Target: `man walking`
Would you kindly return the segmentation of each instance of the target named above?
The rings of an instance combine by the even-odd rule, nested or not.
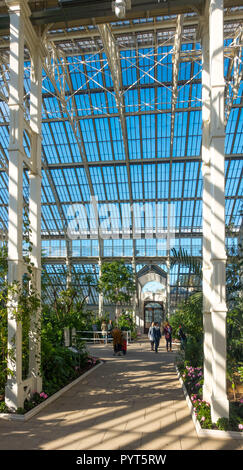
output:
[[[158,350],[158,349],[161,337],[161,333],[158,322],[156,322],[153,328],[153,333],[154,341],[155,351],[157,354]]]

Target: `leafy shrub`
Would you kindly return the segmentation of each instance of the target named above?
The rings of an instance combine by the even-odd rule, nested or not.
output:
[[[201,341],[196,341],[194,338],[190,337],[187,342],[185,348],[185,360],[189,363],[190,363],[192,367],[198,367],[202,366],[203,362],[203,346]]]
[[[136,338],[137,334],[137,330],[136,325],[134,321],[132,313],[124,313],[120,315],[118,319],[118,324],[119,328],[122,328],[127,331],[131,330],[131,336],[132,338]]]
[[[203,382],[203,374],[202,369],[203,368],[199,367],[186,366],[182,374],[182,377],[184,381],[189,395],[196,394],[197,396],[201,395]]]
[[[195,413],[195,415],[197,419],[200,423],[201,427],[205,429],[212,429],[213,426],[211,418],[210,404],[204,400],[201,400],[196,394],[191,396],[191,400],[193,405],[193,409]]]
[[[80,373],[81,369],[87,367],[88,355],[85,349],[77,353],[70,350],[60,345],[53,346],[50,342],[45,339],[42,342],[42,358],[41,365],[43,381],[43,388],[49,395],[54,393],[72,380],[74,380]]]

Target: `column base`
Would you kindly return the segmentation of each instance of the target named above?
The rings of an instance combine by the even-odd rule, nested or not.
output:
[[[218,399],[212,396],[211,403],[211,418],[213,423],[216,423],[218,419],[223,417],[225,418],[229,418],[229,402],[227,398],[228,397],[220,398]]]
[[[32,386],[31,393],[35,392],[39,393],[42,392],[42,377],[39,375],[33,375],[32,378]]]
[[[23,408],[24,402],[24,396],[22,384],[20,384],[16,383],[13,379],[8,379],[7,386],[6,384],[5,391],[5,403],[8,408],[12,411],[16,411],[19,408]]]
[[[205,383],[203,386],[203,400],[204,400],[209,403],[211,404],[212,395],[212,391],[208,389],[208,388]]]

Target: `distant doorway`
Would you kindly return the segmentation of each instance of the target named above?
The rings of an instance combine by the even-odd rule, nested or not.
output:
[[[148,301],[150,302],[145,302],[144,307],[144,334],[148,333],[149,328],[151,324],[151,322],[158,322],[160,326],[161,326],[164,321],[165,315],[164,309],[163,302],[156,302]]]

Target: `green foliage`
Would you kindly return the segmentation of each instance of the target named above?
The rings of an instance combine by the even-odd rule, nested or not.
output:
[[[205,401],[197,397],[197,395],[193,395],[191,398],[195,415],[200,424],[203,429],[211,429],[213,428],[213,424],[211,419],[211,415],[210,404]]]
[[[179,370],[188,394],[190,397],[195,415],[202,428],[207,429],[213,429],[237,431],[241,431],[243,428],[243,403],[239,402],[230,402],[229,407],[229,419],[221,418],[216,423],[212,423],[211,416],[211,408],[209,403],[202,399],[203,371],[201,367],[193,367],[182,361],[178,365]]]
[[[238,367],[237,373],[238,371],[240,383],[243,383],[243,365],[240,365],[240,367]]]
[[[124,304],[130,304],[133,295],[136,289],[134,274],[131,268],[125,265],[124,261],[115,261],[113,262],[106,262],[102,264],[101,275],[99,280],[98,287],[99,292],[103,293],[105,298],[112,303],[121,305]]]
[[[197,395],[201,395],[203,382],[203,378],[202,367],[194,367],[186,365],[181,370],[183,380],[184,380],[189,395],[195,394]]]
[[[84,347],[77,353],[70,350],[60,345],[52,344],[45,339],[42,342],[42,366],[43,388],[49,396],[64,386],[79,375],[82,368],[87,364],[88,358],[88,354]]]
[[[7,300],[8,292],[6,279],[8,266],[7,263],[7,249],[6,244],[0,248],[0,277],[1,281],[0,300],[0,395],[4,393],[4,390],[8,372],[7,365],[7,337],[8,333],[7,310],[6,306],[7,304]]]
[[[126,313],[121,314],[118,319],[118,324],[119,328],[122,328],[127,331],[131,330],[131,336],[133,339],[136,338],[137,332],[136,324],[135,323],[132,313],[130,313],[126,312]]]
[[[231,380],[233,391],[235,390],[235,379],[237,375],[238,369],[242,364],[243,360],[243,300],[242,293],[243,287],[242,283],[243,275],[243,259],[241,255],[241,246],[239,245],[237,249],[233,248],[228,253],[226,272],[226,290],[227,306],[228,310],[227,315],[227,352],[228,378]]]
[[[216,424],[218,429],[221,430],[225,431],[229,431],[231,429],[230,427],[230,423],[228,418],[223,417],[218,419]]]
[[[0,401],[0,413],[8,413],[9,411],[9,410],[4,401]]]
[[[216,423],[216,428],[225,431],[236,431],[238,432],[243,430],[243,404],[239,402],[230,402],[229,407],[229,419],[227,418],[220,418]]]
[[[179,325],[181,325],[187,336],[192,338],[197,342],[202,342],[203,332],[203,326],[202,303],[202,293],[198,292],[193,294],[179,305],[176,311],[170,318],[170,322],[173,329],[173,336],[178,336]]]
[[[2,278],[0,294],[0,394],[4,393],[7,375],[11,375],[11,371],[8,367],[8,356],[14,358],[14,341],[12,347],[8,350],[8,312],[17,322],[21,322],[22,328],[22,378],[25,379],[27,377],[29,369],[29,334],[31,317],[40,307],[40,299],[34,287],[32,280],[32,265],[30,261],[31,244],[29,242],[29,253],[25,258],[27,269],[27,273],[24,274],[21,285],[19,282],[14,282],[10,285],[7,278],[8,269],[7,256],[7,248],[5,244],[0,251],[0,271]],[[27,231],[27,223],[25,223],[25,228]],[[27,235],[25,242],[29,241]]]
[[[227,353],[228,375],[232,382],[238,366],[243,360],[243,299],[242,295],[243,263],[243,259],[240,252],[241,246],[236,249],[234,248],[227,252],[226,277],[226,298],[228,311],[227,314]],[[176,313],[171,317],[170,321],[174,331],[174,335],[178,336],[178,330],[180,323],[189,338],[187,343],[185,355],[186,360],[189,360],[191,355],[191,364],[196,365],[195,360],[197,353],[197,343],[198,345],[198,354],[201,360],[202,356],[203,321],[202,312],[202,293],[199,292],[192,295],[178,307]],[[188,255],[186,251],[180,248],[177,252],[174,248],[172,251],[171,266],[177,263],[189,267],[190,272],[195,274],[200,280],[202,277],[202,269],[201,261]]]
[[[202,366],[203,362],[203,345],[202,341],[197,341],[193,338],[192,337],[188,339],[188,340],[185,347],[185,359],[189,364],[190,362],[191,366],[196,367]]]
[[[191,272],[197,276],[198,276],[199,280],[201,280],[202,276],[202,262],[200,258],[196,258],[189,255],[188,254],[186,250],[180,247],[178,251],[174,248],[171,249],[171,256],[170,260],[171,262],[171,266],[173,266],[176,264],[180,264],[188,267],[189,268],[189,272]]]

